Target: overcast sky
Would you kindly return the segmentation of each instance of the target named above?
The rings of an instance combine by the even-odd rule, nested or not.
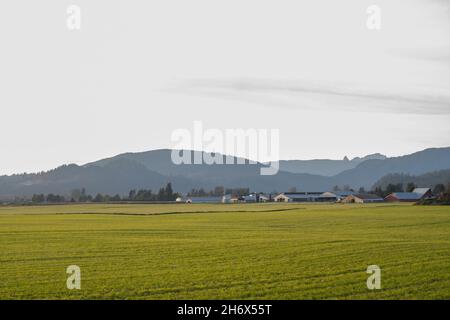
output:
[[[46,170],[68,162],[81,164],[120,153],[172,147],[171,134],[177,128],[192,128],[194,120],[202,120],[205,128],[280,128],[280,157],[285,159],[340,158],[380,152],[390,156],[402,155],[430,147],[450,146],[450,2],[445,0],[328,1],[244,0],[201,0],[107,1],[15,0],[0,2],[0,174]],[[81,7],[81,30],[68,30],[66,9],[71,3]],[[369,30],[366,25],[368,6],[374,4],[381,8],[381,30]]]

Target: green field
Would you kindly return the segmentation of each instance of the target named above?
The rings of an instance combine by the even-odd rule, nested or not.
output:
[[[24,207],[0,207],[0,299],[276,299],[450,299],[450,207],[376,204],[372,205],[310,205],[294,204],[182,205],[87,205]],[[382,267],[382,289],[370,291],[366,286],[366,267],[373,264]],[[81,290],[67,290],[66,285],[66,267],[77,264],[81,269]]]

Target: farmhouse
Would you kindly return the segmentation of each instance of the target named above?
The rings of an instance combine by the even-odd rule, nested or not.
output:
[[[350,195],[346,197],[342,200],[342,203],[375,203],[384,202],[384,199],[376,195],[372,194],[353,194],[355,195]]]
[[[385,197],[385,201],[392,202],[416,202],[422,199],[431,197],[432,193],[430,188],[416,188],[411,192],[397,192],[390,194],[389,195]]]

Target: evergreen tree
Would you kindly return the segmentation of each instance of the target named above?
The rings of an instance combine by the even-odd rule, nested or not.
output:
[[[433,193],[436,195],[438,195],[445,192],[445,186],[442,184],[438,184],[434,186]]]
[[[173,191],[171,183],[170,182],[166,185],[165,192],[165,200],[167,201],[171,201],[176,199],[173,199]]]
[[[416,187],[416,186],[413,182],[409,182],[406,187],[406,192],[412,192]]]

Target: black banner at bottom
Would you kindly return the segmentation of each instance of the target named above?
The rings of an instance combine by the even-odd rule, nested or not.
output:
[[[0,309],[3,314],[10,312],[16,316],[25,312],[34,316],[57,317],[63,319],[68,316],[72,318],[92,316],[128,318],[132,316],[147,319],[266,319],[294,319],[322,317],[333,318],[338,317],[355,318],[384,318],[394,312],[406,316],[414,316],[435,314],[440,311],[445,312],[450,305],[449,301],[344,301],[272,300],[176,300],[170,301],[166,300],[138,301],[134,300],[106,301],[102,300],[96,301],[89,300],[79,301],[0,301]]]

